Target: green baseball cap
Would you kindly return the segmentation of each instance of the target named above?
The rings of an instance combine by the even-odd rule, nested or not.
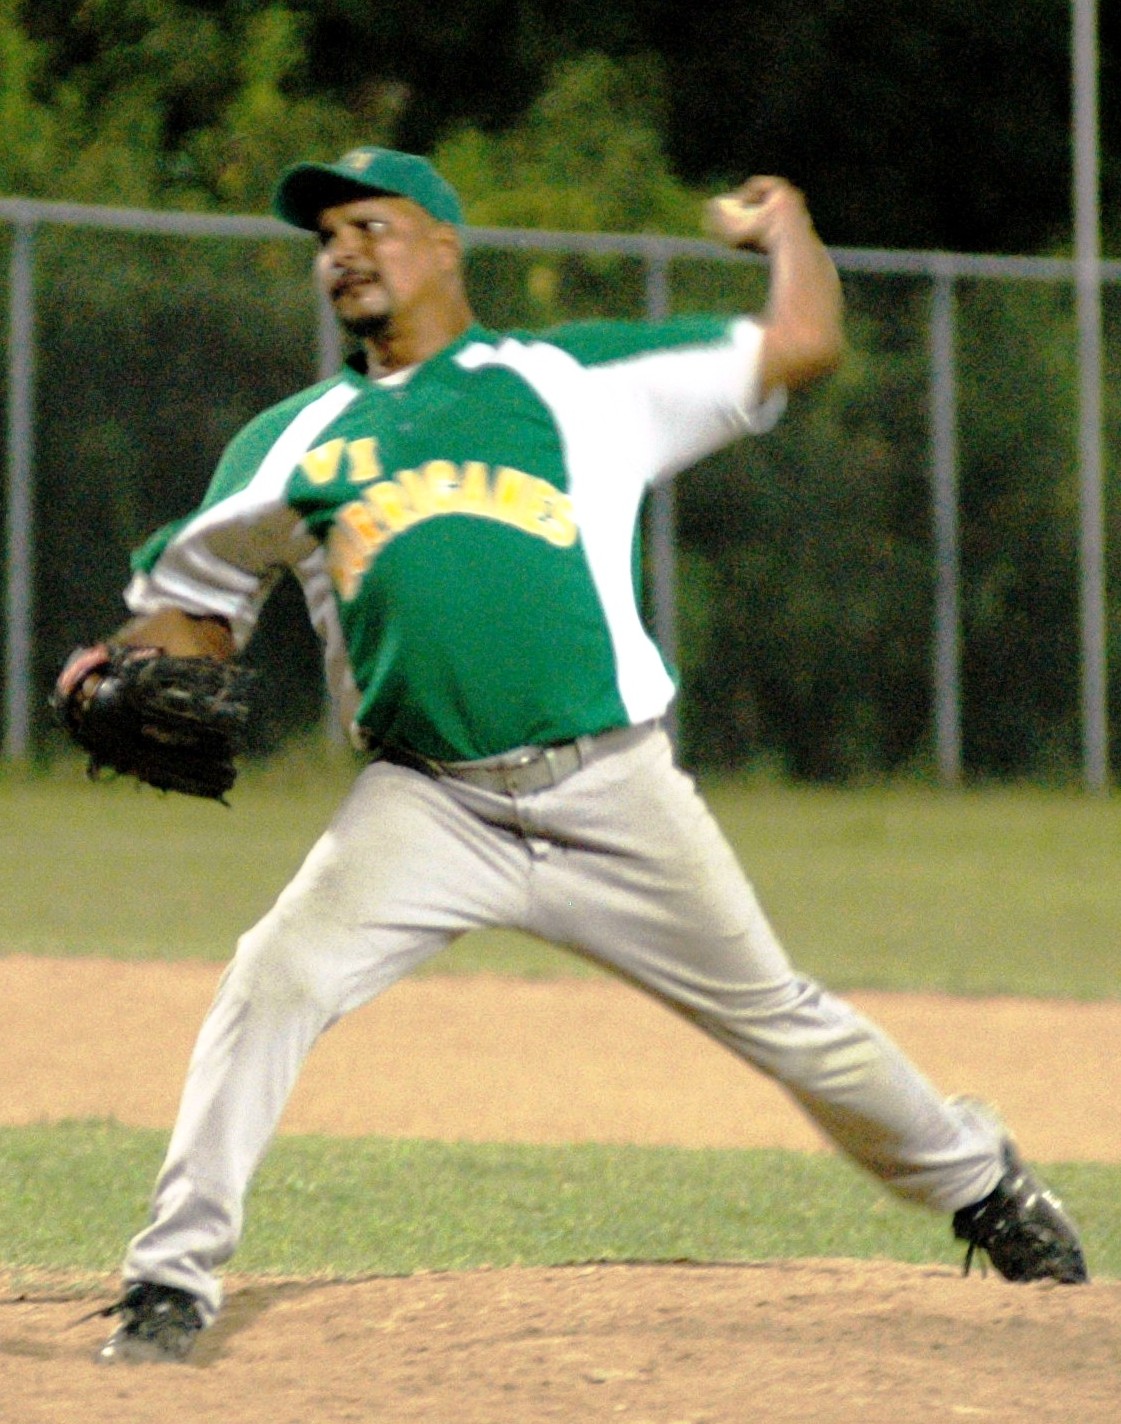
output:
[[[367,145],[349,151],[332,164],[305,162],[290,167],[281,176],[272,199],[273,212],[284,221],[305,230],[316,231],[320,212],[327,207],[373,195],[399,196],[412,200],[439,221],[460,225],[465,221],[456,191],[424,158],[408,153]]]

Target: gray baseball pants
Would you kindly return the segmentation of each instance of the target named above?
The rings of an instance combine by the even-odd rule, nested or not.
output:
[[[978,1200],[994,1187],[1002,1172],[996,1130],[960,1101],[943,1099],[890,1040],[849,1006],[793,971],[720,829],[687,775],[674,765],[668,736],[654,724],[599,755],[557,785],[523,796],[504,794],[380,761],[366,767],[296,875],[261,921],[242,937],[201,1029],[188,1070],[179,1115],[155,1190],[150,1223],[129,1245],[123,1278],[174,1285],[196,1295],[207,1324],[220,1308],[221,1289],[214,1271],[231,1257],[241,1236],[244,1194],[273,1134],[307,1054],[323,1031],[469,930],[491,926],[518,928],[591,956],[621,972],[784,1087],[839,1149],[901,1196],[948,1212]]]

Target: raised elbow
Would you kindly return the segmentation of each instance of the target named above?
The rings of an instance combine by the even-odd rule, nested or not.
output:
[[[775,327],[765,333],[763,352],[763,377],[766,390],[780,387],[791,391],[829,375],[837,369],[843,357],[845,344],[840,323],[829,322],[802,326],[796,329]]]
[[[813,333],[805,342],[800,360],[805,380],[813,380],[830,375],[839,367],[844,353],[844,339],[840,326],[836,325]]]

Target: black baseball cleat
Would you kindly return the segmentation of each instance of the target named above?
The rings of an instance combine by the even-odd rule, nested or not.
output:
[[[107,1317],[120,1315],[122,1320],[95,1358],[102,1364],[177,1363],[186,1359],[204,1323],[191,1293],[174,1287],[148,1282],[139,1282],[130,1286],[119,1302],[97,1313]]]
[[[1056,1195],[1044,1186],[1022,1161],[1012,1141],[1006,1134],[1001,1142],[1005,1171],[995,1189],[979,1202],[959,1210],[953,1215],[953,1236],[968,1243],[963,1273],[968,1275],[975,1251],[983,1251],[1003,1278],[1016,1282],[1049,1280],[1066,1284],[1088,1283],[1089,1277],[1077,1230]]]

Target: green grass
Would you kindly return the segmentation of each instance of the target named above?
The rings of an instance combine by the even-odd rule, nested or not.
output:
[[[913,1262],[960,1262],[943,1218],[893,1201],[843,1161],[826,1155],[580,1146],[560,1148],[287,1137],[275,1143],[254,1185],[237,1270],[285,1275],[340,1276],[595,1260],[756,1260],[804,1256],[886,1257]],[[829,791],[743,779],[714,781],[705,790],[795,962],[833,986],[1016,993],[1099,999],[1117,995],[1119,979],[1121,800],[1009,787],[955,794],[913,785]],[[237,935],[267,908],[329,818],[353,771],[345,754],[306,752],[245,773],[233,794],[234,809],[137,790],[127,783],[87,786],[76,761],[62,762],[47,776],[0,772],[0,951],[38,955],[106,955],[126,959],[228,958]],[[71,1279],[116,1269],[126,1241],[140,1227],[167,1135],[103,1123],[0,1129],[0,1261],[12,1271],[59,1271]],[[1101,1277],[1121,1276],[1121,1167],[1058,1163],[1046,1171],[1081,1221],[1092,1269]],[[594,972],[567,953],[517,934],[471,935],[433,964],[434,970],[536,976]]]
[[[1121,799],[1017,787],[953,793],[915,785],[840,790],[790,787],[763,781],[725,779],[706,784],[706,792],[795,963],[835,988],[933,989],[970,994],[1000,992],[1093,999],[1117,996],[1121,982],[1121,879],[1116,865],[1121,836]],[[231,808],[140,790],[124,782],[89,786],[76,762],[63,763],[51,776],[0,777],[0,944],[7,953],[110,956],[127,959],[229,958],[237,935],[267,908],[328,820],[353,771],[346,755],[304,753],[242,775]],[[494,971],[526,976],[594,973],[573,955],[519,934],[471,934],[429,967],[438,972]]]
[[[747,1260],[832,1256],[959,1264],[963,1256],[943,1217],[887,1198],[875,1185],[834,1156],[773,1151],[706,1151],[585,1145],[552,1148],[286,1137],[274,1143],[249,1198],[245,1238],[235,1261],[239,1272],[335,1277],[590,1261]],[[150,1186],[163,1150],[166,1135],[107,1123],[82,1123],[53,1128],[0,1129],[0,1238],[8,1267],[90,1274],[116,1270],[126,1240],[144,1223]],[[1077,1207],[1089,1258],[1098,1277],[1121,1275],[1121,1233],[1115,1212],[1121,1168],[1058,1163],[1047,1168],[1049,1178]]]
[[[966,994],[1006,993],[1099,1000],[1121,993],[1121,879],[1116,870],[1121,838],[1121,799],[1017,786],[955,792],[909,785],[853,790],[795,788],[727,781],[708,787],[710,803],[747,868],[765,907],[795,961],[837,988],[933,989]]]

